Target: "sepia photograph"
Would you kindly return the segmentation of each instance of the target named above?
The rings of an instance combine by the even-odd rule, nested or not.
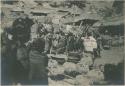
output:
[[[35,86],[95,86],[99,86],[103,85],[105,86],[109,85],[116,86],[125,86],[124,79],[124,54],[125,56],[124,47],[124,31],[124,22],[125,12],[124,8],[125,0],[1,0],[0,7],[1,7],[0,16],[0,24],[1,48],[0,52],[1,56],[0,60],[1,72],[1,77],[0,86]]]

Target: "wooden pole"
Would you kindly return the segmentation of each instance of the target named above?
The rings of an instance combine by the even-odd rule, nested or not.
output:
[[[83,23],[83,22],[82,20],[79,26],[79,30],[80,29]]]

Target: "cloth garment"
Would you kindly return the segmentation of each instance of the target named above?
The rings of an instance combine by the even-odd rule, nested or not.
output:
[[[34,24],[33,26],[32,24],[31,30],[31,34],[30,32],[31,39],[37,38],[38,35],[37,34],[38,24]]]
[[[82,37],[82,39],[84,42],[83,43],[85,50],[85,51],[92,52],[94,51],[92,50],[97,48],[97,43],[94,37],[90,36],[91,37],[86,38],[88,37]]]
[[[30,76],[29,76],[31,80],[34,79],[43,79],[47,77],[47,72],[46,68],[48,64],[48,59],[46,54],[42,54],[39,52],[35,50],[31,50],[29,54],[30,62]]]

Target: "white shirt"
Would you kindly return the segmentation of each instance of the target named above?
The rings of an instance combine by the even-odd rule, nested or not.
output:
[[[37,38],[37,34],[38,24],[33,24],[35,25],[32,25],[31,29],[31,33],[30,36],[31,34],[31,39]]]
[[[97,48],[97,43],[94,37],[90,36],[91,37],[86,38],[88,37],[82,37],[81,40],[82,38],[84,42],[83,43],[85,50],[86,51],[94,52],[92,51],[94,50],[92,49]]]

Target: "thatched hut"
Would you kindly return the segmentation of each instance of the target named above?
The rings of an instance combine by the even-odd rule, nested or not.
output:
[[[122,17],[113,17],[115,18],[110,18],[107,20],[102,21],[102,23],[100,27],[99,26],[100,30],[99,28],[100,33],[102,33],[102,34],[106,31],[108,31],[109,34],[113,36],[114,35],[118,35],[123,36],[124,34],[124,18]]]

